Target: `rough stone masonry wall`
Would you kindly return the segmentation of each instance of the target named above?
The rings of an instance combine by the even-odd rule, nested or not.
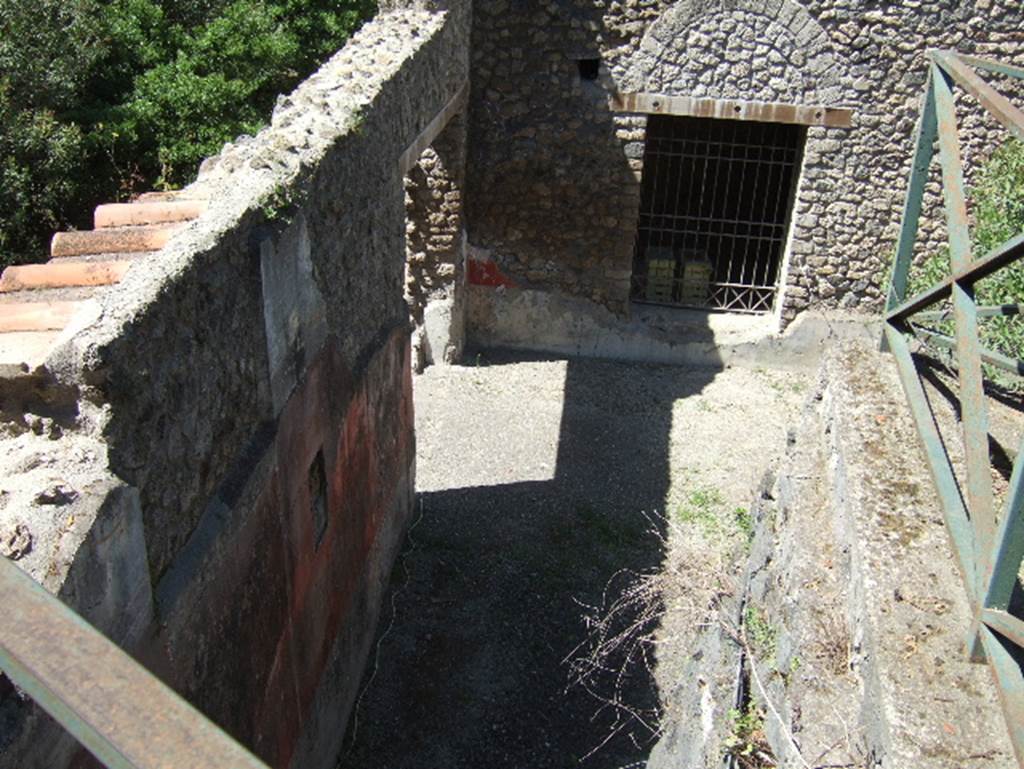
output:
[[[929,48],[947,48],[1020,62],[1024,56],[1024,9],[1014,0],[881,3],[870,0],[685,0],[673,4],[651,0],[513,2],[509,0],[478,0],[474,28],[468,225],[471,253],[504,279],[479,281],[492,289],[474,288],[474,300],[497,305],[518,287],[585,297],[621,314],[627,311],[646,122],[644,115],[613,115],[606,102],[610,90],[846,107],[853,109],[852,129],[809,128],[786,263],[783,319],[811,306],[876,309],[880,304],[900,217]],[[1004,134],[974,109],[964,111],[966,160],[973,164]],[[937,243],[944,235],[933,183],[923,229],[925,243]],[[581,81],[575,60],[601,57],[604,70],[599,83]]]
[[[413,367],[418,372],[431,363],[454,363],[461,357],[464,341],[465,290],[465,246],[463,202],[466,168],[466,123],[464,113],[454,117],[430,147],[426,149],[405,179],[407,223],[406,230],[406,296],[415,328],[413,334]]]
[[[399,10],[383,12],[292,95],[280,99],[270,126],[255,137],[240,140],[207,163],[186,196],[208,199],[208,210],[158,254],[132,268],[118,287],[102,297],[97,319],[72,337],[47,361],[44,381],[79,400],[61,429],[39,437],[71,445],[80,436],[95,478],[73,512],[76,550],[33,571],[195,705],[273,767],[333,767],[375,626],[383,584],[412,504],[414,461],[408,309],[404,299],[405,209],[399,157],[465,82],[468,66],[469,4],[453,3],[449,11]],[[73,741],[9,688],[0,689],[0,767],[65,767],[78,760]],[[64,526],[65,515],[46,521],[34,507],[24,517],[34,527]],[[58,556],[72,541],[57,531]],[[45,571],[57,567],[64,580]]]

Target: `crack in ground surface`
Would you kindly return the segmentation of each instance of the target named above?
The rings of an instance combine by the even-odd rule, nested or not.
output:
[[[600,605],[607,583],[619,570],[658,571],[667,556],[663,539],[651,534],[650,511],[672,516],[693,488],[714,489],[724,511],[747,503],[770,458],[783,449],[786,428],[810,382],[806,375],[741,369],[694,369],[579,360],[539,360],[486,352],[469,359],[478,365],[431,368],[416,380],[419,503],[423,513],[414,533],[415,541],[395,570],[380,626],[387,628],[393,599],[396,619],[380,644],[377,674],[360,703],[355,741],[348,737],[340,768],[574,767],[616,728],[616,712],[579,688],[569,688],[566,658],[586,635],[581,604]],[[633,720],[582,764],[603,769],[642,763],[652,747],[652,734]],[[641,666],[624,679],[621,695],[634,708],[658,709],[658,679],[671,674],[671,654],[653,675]]]

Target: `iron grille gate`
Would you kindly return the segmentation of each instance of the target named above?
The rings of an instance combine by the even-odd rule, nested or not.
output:
[[[641,201],[633,272],[632,295],[635,301],[756,313],[772,311],[792,202],[806,132],[803,126],[715,119],[653,115],[648,118]]]

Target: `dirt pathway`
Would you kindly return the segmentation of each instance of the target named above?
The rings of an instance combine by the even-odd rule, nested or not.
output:
[[[610,580],[612,594],[629,573],[657,572],[673,547],[655,513],[702,524],[718,515],[730,520],[749,499],[768,462],[784,448],[786,428],[810,386],[806,375],[739,369],[686,369],[588,361],[537,361],[484,352],[472,366],[432,368],[416,380],[419,510],[383,612],[379,653],[370,663],[371,680],[351,725],[342,769],[526,767],[622,767],[645,761],[653,737],[644,724],[659,703],[655,675],[638,665],[616,685],[567,688],[571,667],[564,661],[587,635],[584,607],[602,604]],[[639,718],[601,702],[615,692]]]

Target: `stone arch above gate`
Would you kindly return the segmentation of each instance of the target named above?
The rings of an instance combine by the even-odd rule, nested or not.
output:
[[[842,100],[843,69],[834,54],[829,36],[807,11],[789,0],[682,0],[669,8],[649,27],[619,86],[624,90],[701,97],[743,99],[770,102],[834,105]]]

